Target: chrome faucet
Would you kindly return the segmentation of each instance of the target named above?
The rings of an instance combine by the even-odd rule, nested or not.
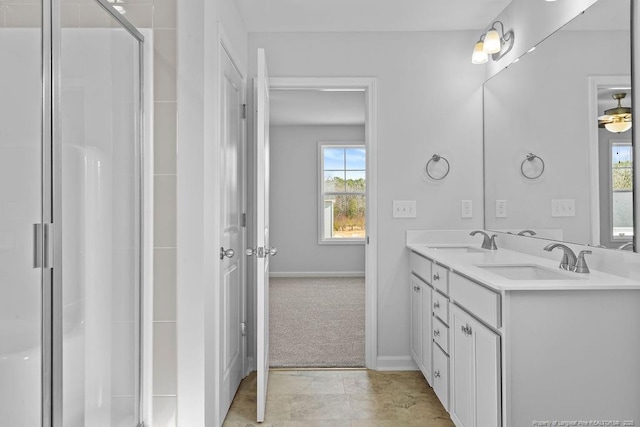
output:
[[[632,241],[630,242],[625,243],[621,245],[616,249],[623,250],[628,248],[632,248],[630,249],[633,250],[635,249],[634,242]]]
[[[497,235],[494,234],[490,237],[486,232],[479,230],[475,230],[470,233],[471,236],[475,236],[477,234],[482,234],[484,237],[483,242],[481,246],[483,249],[496,250],[498,249],[495,242]]]
[[[531,235],[529,236],[534,236],[537,234],[532,230],[527,229],[519,232],[517,234],[521,236],[525,236],[527,234]]]
[[[578,257],[575,270],[576,273],[589,273],[590,271],[586,263],[586,261],[584,257],[585,254],[592,254],[592,251],[588,250],[582,250],[584,251],[580,251]]]
[[[577,258],[574,252],[570,248],[563,244],[559,243],[552,243],[543,248],[549,252],[558,247],[562,249],[564,253],[560,263],[559,268],[569,271],[575,271],[576,266],[577,262]]]

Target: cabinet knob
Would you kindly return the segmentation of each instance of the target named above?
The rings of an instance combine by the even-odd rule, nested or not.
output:
[[[436,301],[433,305],[434,309],[436,309],[440,308],[440,304],[439,301]]]
[[[440,332],[439,329],[435,329],[433,333],[435,334],[433,335],[437,337],[440,336]]]
[[[461,329],[462,333],[466,336],[470,336],[472,333],[472,328],[467,323],[466,325],[461,327]]]
[[[440,274],[436,273],[434,274],[433,275],[433,280],[435,281],[440,279],[439,275]]]
[[[435,370],[437,371],[434,371],[434,377],[436,378],[440,378],[441,375],[439,370]]]

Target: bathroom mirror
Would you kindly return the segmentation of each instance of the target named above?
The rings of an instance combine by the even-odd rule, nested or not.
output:
[[[599,0],[591,7],[491,78],[484,84],[484,124],[485,228],[494,231],[517,233],[523,230],[533,230],[536,237],[617,249],[633,240],[632,165],[631,129],[617,134],[598,126],[598,118],[617,106],[619,97],[622,107],[631,108],[631,91],[630,0]]]

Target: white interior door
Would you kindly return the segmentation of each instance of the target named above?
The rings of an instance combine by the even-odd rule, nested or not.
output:
[[[257,263],[256,273],[257,281],[257,422],[264,422],[265,415],[269,368],[269,255],[275,255],[275,248],[270,248],[269,235],[269,84],[265,53],[264,49],[258,49],[258,62],[256,124],[257,128],[256,165],[256,225],[257,235],[255,240],[256,246],[254,253]]]
[[[241,218],[242,212],[242,149],[243,131],[242,106],[244,102],[244,80],[223,48],[222,61],[222,73],[221,96],[222,100],[221,117],[221,217],[220,280],[221,290],[219,302],[220,306],[219,312],[221,329],[219,362],[220,378],[220,418],[224,420],[242,378],[243,364],[243,341],[241,323],[243,319],[243,303],[242,260],[243,239]]]

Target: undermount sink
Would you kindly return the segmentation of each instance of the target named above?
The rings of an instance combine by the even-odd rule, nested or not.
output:
[[[567,273],[533,264],[512,264],[508,265],[478,265],[476,266],[487,271],[505,278],[513,280],[574,280],[579,278],[577,277],[571,277],[571,273]]]
[[[444,246],[427,246],[428,249],[436,250],[449,251],[459,252],[472,253],[480,253],[485,252],[484,250],[477,248],[469,246],[446,246],[442,245]]]

